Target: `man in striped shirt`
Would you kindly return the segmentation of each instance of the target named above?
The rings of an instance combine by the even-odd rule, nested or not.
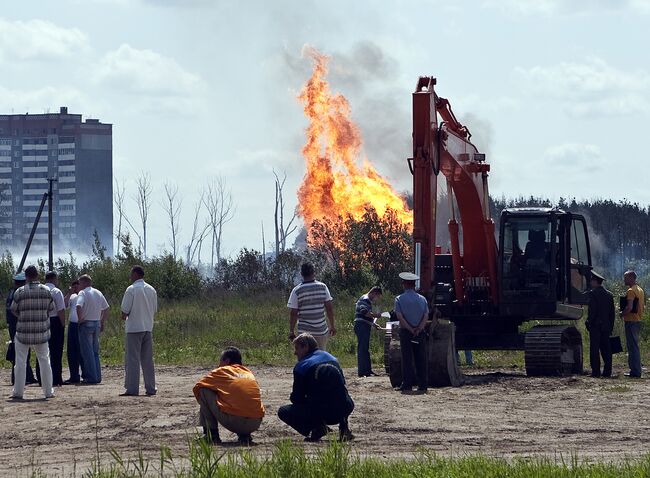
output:
[[[315,272],[312,263],[302,263],[301,268],[301,274],[303,281],[292,290],[287,305],[290,310],[290,329],[289,340],[293,341],[296,337],[295,328],[298,327],[298,334],[307,333],[311,335],[316,339],[319,349],[325,351],[329,336],[334,336],[336,332],[334,321],[333,300],[327,286],[323,283],[315,280]]]
[[[22,399],[25,385],[27,356],[30,349],[34,349],[40,366],[41,374],[41,384],[46,399],[54,396],[48,342],[50,338],[50,315],[55,313],[54,301],[48,287],[38,282],[38,272],[35,266],[31,265],[25,269],[26,284],[18,289],[14,294],[11,310],[17,318],[15,341],[16,362],[14,367],[15,381],[11,399]]]

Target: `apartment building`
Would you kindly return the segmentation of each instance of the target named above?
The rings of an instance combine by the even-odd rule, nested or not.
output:
[[[60,255],[69,251],[86,255],[91,249],[95,230],[108,254],[112,254],[112,232],[113,228],[112,205],[112,124],[101,123],[96,119],[82,120],[81,114],[69,114],[66,107],[61,107],[59,113],[8,115],[0,115],[0,248],[18,251],[24,249],[44,194],[48,191],[48,180],[53,179],[53,205],[52,214],[54,251]],[[45,206],[32,245],[34,252],[47,249],[48,210]]]

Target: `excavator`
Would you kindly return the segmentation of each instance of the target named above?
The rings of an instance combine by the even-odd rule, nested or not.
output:
[[[420,278],[416,286],[429,302],[431,319],[428,353],[429,386],[460,385],[463,379],[456,361],[456,350],[524,350],[526,372],[530,376],[549,376],[582,373],[582,338],[574,322],[581,318],[592,267],[587,224],[583,216],[556,208],[511,208],[501,211],[498,237],[490,210],[488,184],[490,165],[472,142],[469,129],[457,120],[447,99],[437,96],[435,77],[420,77],[413,95],[413,157],[407,160],[413,178],[414,224],[413,232],[415,273]],[[401,357],[399,349],[398,323],[393,322],[386,330],[385,349],[385,366],[393,387],[401,384]],[[444,253],[436,241],[436,217],[439,204],[438,179],[441,173],[446,181],[450,219],[448,252]]]

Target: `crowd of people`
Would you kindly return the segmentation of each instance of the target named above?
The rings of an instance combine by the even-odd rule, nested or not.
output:
[[[65,385],[89,385],[98,384],[102,381],[99,338],[108,316],[109,305],[102,292],[92,286],[92,278],[86,274],[73,281],[65,296],[58,287],[58,274],[52,270],[45,274],[45,284],[40,284],[38,269],[32,265],[14,276],[14,286],[6,300],[7,321],[11,341],[7,351],[7,359],[12,362],[12,399],[22,400],[26,384],[40,383],[45,399],[53,398],[56,394],[54,388]],[[121,395],[138,395],[139,389],[140,367],[143,371],[146,395],[156,394],[152,341],[153,318],[157,310],[156,290],[144,281],[144,269],[140,266],[134,266],[131,271],[132,285],[126,289],[121,306],[126,331],[125,364],[125,392]],[[66,308],[68,312],[67,354],[69,373],[69,379],[63,380],[62,362],[66,336]],[[30,362],[31,350],[37,357],[36,375],[32,370]]]
[[[109,305],[102,293],[92,286],[91,276],[83,275],[73,282],[64,295],[59,288],[57,272],[48,272],[42,285],[35,265],[14,276],[15,286],[7,298],[7,319],[11,341],[7,356],[13,362],[11,399],[22,400],[26,384],[39,382],[46,399],[55,397],[54,387],[70,384],[99,384],[102,380],[98,340],[108,316]],[[336,334],[333,300],[327,285],[316,280],[313,264],[307,263],[301,265],[302,282],[291,291],[287,305],[289,312],[289,336],[297,361],[293,371],[293,386],[289,397],[290,403],[279,408],[278,418],[305,437],[305,441],[318,441],[330,431],[329,425],[339,425],[339,440],[346,441],[354,438],[347,423],[355,405],[348,392],[343,372],[336,358],[327,352],[328,338]],[[203,431],[203,439],[211,443],[220,443],[219,425],[236,434],[241,445],[249,445],[265,414],[259,386],[252,371],[243,364],[241,350],[229,346],[221,353],[219,365],[196,383],[192,391],[199,405],[199,421]],[[131,285],[126,289],[121,304],[121,316],[125,323],[125,375],[123,396],[139,396],[141,370],[146,395],[156,395],[152,329],[158,306],[156,290],[144,280],[144,268],[135,265],[130,272]],[[426,299],[415,290],[418,276],[409,271],[400,274],[404,291],[395,298],[394,311],[398,320],[402,365],[402,384],[396,389],[402,392],[426,393],[428,385],[427,361],[428,319],[432,316]],[[613,296],[603,285],[604,277],[592,270],[587,325],[590,338],[590,363],[593,377],[612,376],[611,338],[616,316]],[[642,372],[639,348],[639,335],[645,300],[643,291],[636,282],[635,271],[627,271],[623,278],[628,291],[621,301],[620,315],[624,319],[630,377],[640,377]],[[369,348],[371,331],[380,315],[372,306],[383,296],[381,287],[374,287],[358,299],[355,309],[354,327],[357,343],[358,377],[373,376]],[[69,378],[63,381],[62,362],[65,339],[66,309],[68,313],[67,351]],[[32,350],[37,356],[37,371],[33,374],[29,359]],[[605,367],[599,368],[601,356]]]

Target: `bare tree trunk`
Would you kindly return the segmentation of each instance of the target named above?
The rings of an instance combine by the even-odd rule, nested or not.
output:
[[[149,173],[141,172],[141,173],[137,180],[137,194],[135,200],[137,204],[142,226],[142,248],[144,257],[147,258],[147,223],[150,206],[150,198],[152,191],[151,182]]]
[[[180,231],[179,221],[182,202],[182,198],[178,198],[178,186],[170,183],[165,183],[164,187],[165,197],[162,206],[168,217],[171,236],[172,257],[176,258],[178,249],[178,238]]]
[[[208,219],[212,236],[211,267],[214,270],[215,262],[219,263],[221,258],[221,249],[223,233],[223,226],[234,217],[235,208],[233,203],[232,194],[226,187],[224,178],[220,176],[207,184],[205,193],[203,197],[203,202],[208,212]]]
[[[281,190],[279,186],[279,180],[277,175],[274,170],[275,182],[275,196],[274,219],[275,245],[275,257],[278,258],[280,251],[280,238],[278,214],[279,214],[279,198],[281,194]]]
[[[286,251],[286,245],[287,237],[294,232],[297,228],[297,226],[292,224],[296,218],[296,211],[289,222],[285,227],[284,222],[284,207],[283,190],[286,180],[286,172],[284,172],[281,181],[276,171],[273,171],[275,179],[275,207],[274,211],[275,231],[275,241],[276,257],[282,252]]]
[[[200,265],[200,256],[202,243],[209,232],[209,222],[207,222],[202,226],[200,226],[200,214],[203,203],[204,194],[202,193],[194,208],[194,217],[191,237],[186,249],[187,251],[187,265],[194,263],[194,262],[198,252],[198,262]]]
[[[122,230],[122,226],[124,214],[124,210],[125,188],[124,182],[120,183],[116,178],[115,182],[114,195],[114,203],[118,213],[118,223],[116,239],[117,239],[117,246],[115,249],[116,252],[119,252],[121,246]]]
[[[117,236],[118,246],[116,251],[120,251],[122,244],[122,240],[124,235],[122,231],[123,223],[127,225],[135,235],[139,242],[139,248],[142,249],[142,237],[127,216],[124,209],[124,204],[126,195],[125,192],[125,185],[123,181],[120,185],[116,180],[115,194],[114,199],[115,205],[118,211],[118,231]]]
[[[261,224],[262,242],[262,251],[263,269],[264,275],[266,279],[266,255],[265,242],[264,225],[262,220]]]

